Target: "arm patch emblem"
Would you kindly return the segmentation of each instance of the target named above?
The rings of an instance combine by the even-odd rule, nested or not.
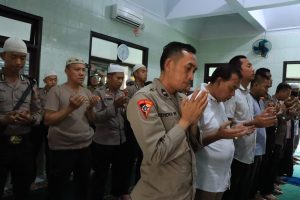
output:
[[[145,99],[141,99],[143,100],[139,100],[137,103],[139,107],[140,111],[141,111],[145,118],[146,119],[150,111],[154,104],[151,100]]]

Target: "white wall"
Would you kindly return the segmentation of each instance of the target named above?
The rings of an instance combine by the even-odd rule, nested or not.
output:
[[[44,73],[50,69],[55,69],[59,74],[59,83],[65,82],[64,67],[66,59],[71,56],[81,56],[84,60],[88,61],[88,56],[90,35],[90,31],[94,31],[150,48],[148,61],[149,71],[149,81],[158,76],[160,72],[159,61],[163,46],[171,41],[179,41],[189,43],[195,46],[198,51],[197,55],[200,66],[195,77],[194,84],[198,85],[203,81],[204,63],[228,62],[233,56],[240,54],[246,55],[253,64],[255,68],[266,67],[271,69],[273,75],[274,83],[271,92],[275,91],[275,87],[282,81],[283,61],[287,61],[300,60],[300,30],[293,30],[270,32],[266,33],[266,38],[272,42],[273,48],[266,59],[253,54],[251,49],[253,42],[260,38],[264,38],[264,34],[254,37],[246,37],[227,39],[196,41],[170,28],[166,25],[153,19],[149,16],[145,16],[145,22],[146,28],[139,38],[133,35],[132,28],[123,24],[110,19],[110,5],[123,1],[121,0],[18,0],[0,0],[1,4],[43,17],[43,27],[40,72],[40,84]]]
[[[141,36],[137,37],[133,34],[132,28],[128,26],[110,19],[111,5],[118,2],[123,2],[120,0],[0,0],[0,4],[13,8],[43,17],[43,28],[41,53],[40,74],[40,86],[43,86],[42,79],[45,72],[50,69],[56,70],[59,75],[59,83],[64,82],[66,78],[64,72],[65,61],[71,56],[81,56],[87,63],[89,54],[90,30],[127,41],[149,48],[148,62],[149,72],[148,80],[152,80],[154,77],[158,77],[160,72],[159,61],[163,46],[172,41],[179,41],[189,43],[196,47],[199,46],[199,42],[188,37],[170,28],[166,25],[159,22],[148,16],[145,16],[145,29]]]
[[[293,29],[295,30],[290,30],[271,32],[266,33],[255,37],[235,38],[231,39],[209,40],[200,41],[200,46],[197,48],[200,49],[199,56],[199,60],[202,71],[205,63],[219,63],[228,62],[233,56],[238,55],[246,55],[253,64],[255,69],[262,67],[269,68],[271,71],[273,78],[273,86],[269,93],[273,94],[274,93],[278,84],[282,81],[283,65],[283,61],[300,61],[300,29]],[[258,39],[266,37],[265,38],[272,42],[272,49],[266,58],[261,57],[256,55],[252,52],[252,43]],[[201,81],[203,81],[203,70],[201,73]]]

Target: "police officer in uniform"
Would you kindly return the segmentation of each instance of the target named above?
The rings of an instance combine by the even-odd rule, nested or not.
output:
[[[159,79],[154,79],[153,83],[143,88],[137,92],[129,102],[127,109],[127,116],[133,130],[138,143],[142,150],[144,156],[141,167],[141,177],[131,194],[132,200],[171,200],[175,199],[186,200],[193,200],[195,192],[194,184],[195,172],[195,157],[190,142],[190,137],[194,136],[190,134],[189,127],[197,122],[207,104],[207,93],[203,92],[195,91],[190,100],[181,94],[190,83],[197,68],[196,51],[191,45],[178,42],[170,42],[164,49],[160,60],[161,74]]]
[[[44,74],[44,78],[43,81],[45,85],[44,88],[40,88],[39,91],[41,102],[42,107],[43,109],[46,103],[47,98],[47,94],[52,87],[57,85],[57,73],[54,71],[52,70]]]
[[[5,41],[1,55],[1,57],[4,61],[4,67],[0,74],[0,122],[1,126],[0,139],[0,200],[2,196],[9,171],[11,175],[15,199],[20,200],[29,199],[30,185],[32,181],[34,162],[33,147],[29,136],[32,126],[40,123],[41,117],[41,106],[35,81],[28,78],[20,73],[25,64],[27,53],[27,48],[25,43],[21,40],[17,38],[10,38]]]
[[[109,169],[111,166],[112,188],[111,194],[117,199],[128,200],[129,198],[128,192],[129,188],[129,183],[128,178],[130,174],[129,167],[129,158],[127,141],[124,130],[124,116],[126,104],[128,99],[120,88],[124,80],[124,67],[114,64],[110,64],[107,74],[107,82],[104,86],[97,88],[94,92],[95,95],[99,96],[101,100],[99,102],[95,107],[95,122],[96,130],[93,139],[92,147],[93,159],[93,165],[95,172],[94,176],[93,195],[93,200],[103,199],[106,184],[108,179]]]
[[[145,83],[147,79],[147,70],[146,66],[145,66],[141,64],[137,64],[133,67],[133,71],[132,73],[134,77],[134,81],[132,85],[131,85],[126,88],[128,92],[128,97],[131,98],[137,91],[143,87],[144,87]]]

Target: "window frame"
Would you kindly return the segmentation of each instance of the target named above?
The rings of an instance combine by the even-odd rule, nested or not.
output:
[[[129,47],[141,50],[143,51],[142,62],[142,64],[148,67],[148,56],[149,48],[142,46],[123,40],[106,35],[97,32],[91,31],[90,36],[89,58],[89,65],[91,65],[91,62],[92,60],[104,63],[113,63],[123,65],[125,65],[129,67],[133,67],[134,65],[130,63],[122,62],[117,56],[117,60],[112,60],[104,58],[94,57],[96,56],[91,56],[92,46],[92,39],[93,37],[97,38],[111,42],[116,43],[119,45],[124,44],[128,46]],[[88,70],[88,86],[90,83],[90,67]]]
[[[299,82],[300,84],[300,78],[296,79],[298,78],[288,78],[286,77],[287,73],[287,70],[288,64],[299,64],[300,66],[300,61],[284,61],[283,64],[283,72],[282,81],[285,82]]]
[[[1,16],[19,21],[31,24],[31,26],[30,41],[23,41],[27,44],[28,53],[30,53],[29,60],[29,76],[35,78],[38,83],[39,79],[40,64],[41,52],[42,30],[43,22],[43,18],[39,16],[28,13],[1,5],[0,6],[0,16]],[[0,35],[0,46],[3,47],[5,41],[8,37]]]
[[[211,68],[215,68],[216,66],[216,68],[221,66],[228,65],[228,63],[205,63],[204,74],[204,83],[208,83],[210,78],[209,73],[209,69]]]

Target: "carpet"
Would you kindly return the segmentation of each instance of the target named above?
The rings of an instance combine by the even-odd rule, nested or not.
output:
[[[288,183],[296,186],[300,186],[300,178],[296,177],[285,177],[283,180]]]

